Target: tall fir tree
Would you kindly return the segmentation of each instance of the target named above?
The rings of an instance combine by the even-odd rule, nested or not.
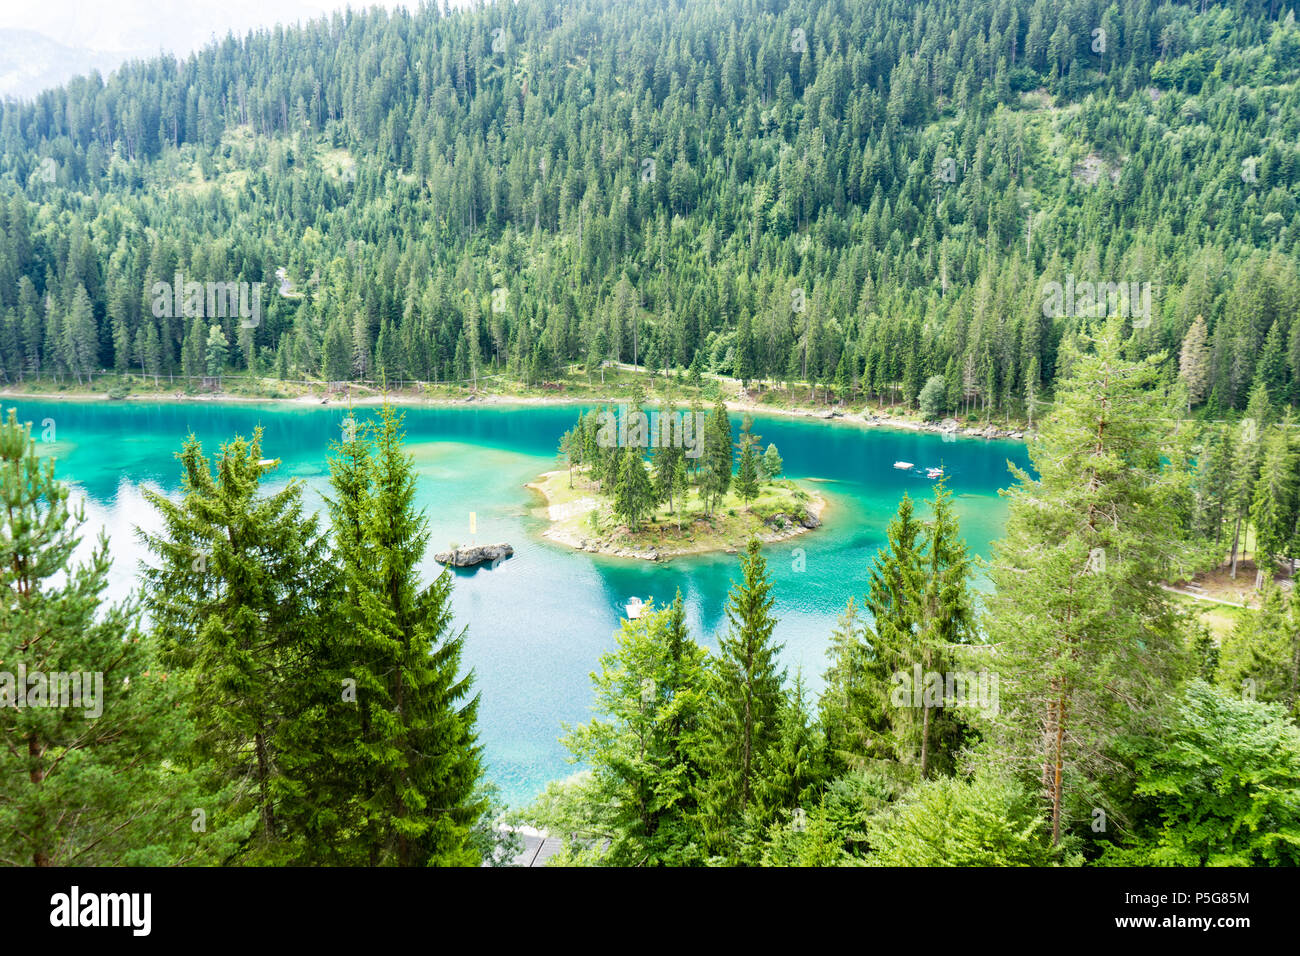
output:
[[[1181,619],[1160,582],[1183,569],[1184,550],[1170,501],[1179,477],[1162,467],[1161,457],[1171,439],[1166,422],[1177,416],[1158,380],[1159,356],[1135,363],[1122,358],[1122,324],[1114,319],[1091,335],[1093,350],[1069,356],[1071,372],[1029,449],[1038,477],[1015,467],[1006,532],[996,544],[989,574],[997,589],[989,601],[988,630],[997,650],[1002,718],[997,723],[1001,759],[1020,764],[1040,785],[1054,844],[1065,836],[1068,819],[1087,818],[1114,770],[1105,753],[1120,734],[1149,729],[1183,669]]]
[[[53,459],[39,457],[28,425],[20,425],[12,408],[0,428],[0,658],[0,733],[7,745],[0,750],[0,861],[9,866],[164,864],[173,862],[177,835],[189,833],[189,810],[169,800],[171,775],[164,767],[185,732],[172,705],[177,682],[156,668],[151,641],[140,630],[135,602],[105,603],[110,567],[108,539],[102,534],[86,562],[74,564],[85,508],[71,506],[69,486],[56,480]]]
[[[710,704],[703,729],[701,814],[706,840],[712,850],[725,856],[733,854],[733,838],[755,796],[760,762],[779,737],[779,722],[783,701],[784,670],[779,667],[778,656],[783,645],[773,642],[772,587],[757,540],[751,540],[741,561],[742,581],[732,586],[726,607],[729,628],[719,636],[719,651],[711,661]]]
[[[334,734],[345,741],[335,750],[342,765],[334,775],[354,793],[351,851],[368,865],[478,865],[472,830],[487,807],[480,786],[483,771],[476,727],[479,698],[473,691],[473,674],[462,672],[465,631],[453,631],[450,572],[445,570],[426,587],[419,586],[419,567],[427,545],[427,518],[415,508],[416,481],[411,457],[404,450],[400,415],[386,403],[374,428],[346,433],[331,463],[331,510],[336,538],[335,555],[346,582],[339,609],[350,631],[335,647],[332,666],[338,682],[330,681],[334,712],[346,715],[335,723]],[[355,689],[354,700],[341,699],[340,688]]]
[[[193,764],[206,779],[222,820],[247,819],[248,837],[240,858],[255,862],[283,862],[291,844],[278,810],[287,796],[281,763],[287,729],[303,717],[314,652],[328,626],[334,583],[325,537],[304,506],[300,481],[266,495],[259,488],[269,464],[262,456],[261,428],[249,440],[239,437],[221,446],[215,473],[198,440],[191,434],[179,455],[182,468],[180,500],[144,487],[144,498],[159,512],[162,528],[156,533],[137,531],[155,563],[142,566],[145,596],[165,668],[180,671],[188,687],[186,704],[198,731]]]

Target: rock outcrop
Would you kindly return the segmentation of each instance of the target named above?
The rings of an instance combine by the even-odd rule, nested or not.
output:
[[[450,551],[435,554],[434,559],[440,564],[458,567],[471,567],[486,562],[496,562],[511,557],[514,552],[513,547],[505,542],[495,544],[462,546]]]

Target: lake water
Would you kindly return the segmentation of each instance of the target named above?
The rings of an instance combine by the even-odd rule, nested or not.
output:
[[[739,573],[737,555],[710,555],[657,564],[578,553],[540,538],[546,524],[540,499],[523,484],[558,466],[557,441],[579,414],[576,406],[491,406],[476,407],[403,407],[409,448],[418,469],[419,504],[428,512],[430,540],[423,570],[427,580],[440,571],[431,556],[453,542],[469,542],[469,514],[477,514],[477,543],[510,542],[516,555],[495,568],[456,571],[454,605],[457,624],[468,627],[466,658],[481,694],[480,729],[491,776],[511,804],[524,804],[550,781],[574,772],[558,739],[564,723],[580,723],[590,716],[591,672],[609,648],[630,595],[668,603],[680,588],[695,638],[714,648],[728,589]],[[995,492],[1010,483],[1007,461],[1028,468],[1027,452],[1021,443],[964,439],[945,441],[938,435],[773,416],[756,418],[755,433],[778,445],[788,477],[816,479],[829,504],[824,527],[765,549],[780,621],[775,632],[791,675],[801,667],[811,691],[820,691],[828,637],[849,596],[863,596],[872,559],[904,491],[923,499],[932,487],[921,468],[943,464],[969,548],[984,556],[1005,521],[1005,505]],[[85,495],[89,527],[108,530],[114,561],[111,586],[114,599],[131,590],[143,551],[132,531],[138,525],[154,531],[159,522],[138,491],[142,483],[173,494],[179,489],[179,464],[174,457],[187,433],[196,434],[211,458],[222,441],[263,426],[263,454],[282,460],[269,484],[300,477],[315,508],[327,486],[327,444],[340,436],[345,407],[198,403],[72,403],[10,398],[0,408],[14,407],[58,461],[56,474]],[[893,469],[896,459],[916,463],[913,473]],[[88,529],[83,551],[95,537]]]

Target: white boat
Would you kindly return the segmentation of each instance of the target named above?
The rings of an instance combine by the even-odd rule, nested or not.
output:
[[[644,602],[638,597],[631,597],[625,607],[625,611],[628,619],[633,620],[637,619],[641,614],[644,607]]]
[[[909,470],[915,467],[913,463],[902,461],[896,461],[893,466],[896,469],[905,470]]]
[[[934,467],[927,470],[927,477],[931,479],[937,479],[943,477],[943,469],[940,467]]]

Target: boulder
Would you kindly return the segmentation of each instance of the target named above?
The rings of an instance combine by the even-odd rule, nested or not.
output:
[[[450,551],[438,553],[433,558],[440,564],[458,567],[470,567],[486,562],[495,562],[512,556],[514,552],[512,546],[506,543],[462,546]]]

